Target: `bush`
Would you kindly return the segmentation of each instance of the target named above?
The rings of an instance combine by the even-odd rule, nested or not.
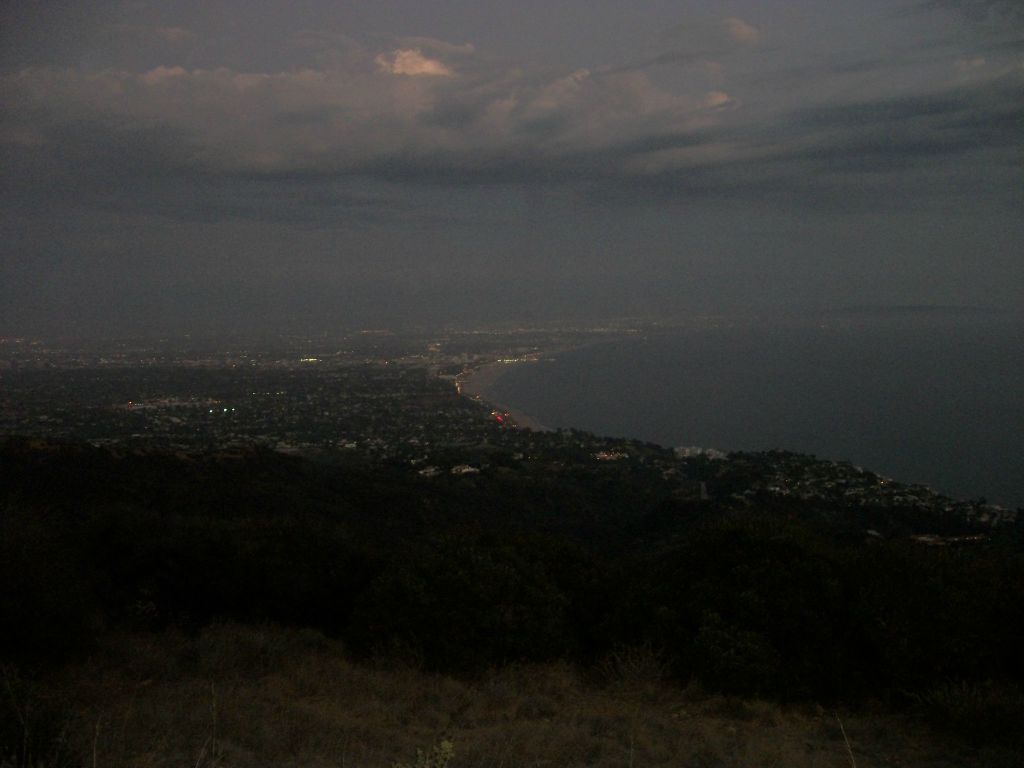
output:
[[[726,623],[718,614],[708,613],[693,644],[693,655],[696,677],[708,688],[729,693],[746,694],[773,693],[778,688],[781,669],[781,656],[765,636]]]
[[[62,660],[91,646],[96,612],[86,571],[78,566],[76,553],[66,540],[67,535],[58,521],[50,519],[44,514],[10,505],[0,508],[0,628],[0,660],[17,661],[53,661]]]
[[[767,690],[786,697],[831,696],[844,684],[843,674],[848,662],[848,613],[837,553],[796,522],[767,519],[757,514],[707,522],[651,564],[648,591],[652,614],[647,624],[660,634],[654,641],[675,651],[683,661],[682,676],[696,676],[711,688],[736,692]]]
[[[382,653],[393,656],[396,651],[418,660],[433,670],[459,673],[479,671],[492,665],[521,660],[539,661],[571,654],[575,642],[568,614],[569,602],[542,562],[531,560],[528,553],[508,546],[483,542],[460,536],[449,536],[430,546],[411,547],[400,553],[359,600],[354,617],[352,632],[353,644],[365,654]]]
[[[67,742],[74,718],[67,710],[35,695],[31,686],[14,667],[5,667],[0,670],[0,753],[0,766],[7,768],[76,768],[83,763],[70,749]]]
[[[667,674],[670,664],[665,654],[653,648],[649,642],[639,645],[617,645],[598,661],[596,671],[603,682],[611,687],[630,691],[652,689],[662,684]]]
[[[426,751],[417,749],[416,758],[413,764],[397,762],[393,764],[393,768],[446,768],[454,755],[454,746],[450,740],[442,740]]]
[[[948,681],[935,685],[927,693],[915,697],[924,715],[933,726],[943,731],[956,733],[974,743],[999,742],[1010,743],[1024,746],[1024,736],[1021,731],[1021,725],[1024,720],[1024,691],[1017,685],[989,680],[981,682]]]

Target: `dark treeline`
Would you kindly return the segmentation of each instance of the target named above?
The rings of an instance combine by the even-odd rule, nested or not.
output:
[[[396,658],[460,676],[512,661],[566,658],[588,666],[625,648],[650,648],[680,682],[696,679],[709,689],[787,699],[906,701],[952,683],[1018,691],[1024,671],[1018,627],[1024,626],[1024,548],[1019,528],[997,529],[985,542],[930,548],[905,537],[873,538],[846,521],[827,518],[793,500],[736,512],[708,502],[676,500],[656,492],[641,474],[611,472],[603,480],[524,468],[426,480],[397,467],[328,466],[256,449],[234,458],[122,453],[81,446],[32,445],[9,439],[0,450],[0,640],[3,659],[30,666],[86,653],[103,628],[120,625],[195,629],[217,618],[311,626],[342,639],[357,658]]]

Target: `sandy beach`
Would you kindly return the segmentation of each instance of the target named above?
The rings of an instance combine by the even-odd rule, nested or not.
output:
[[[525,412],[496,401],[487,395],[491,386],[513,366],[535,364],[539,361],[532,359],[525,359],[512,362],[498,361],[481,365],[457,377],[456,381],[460,394],[485,402],[497,410],[509,413],[515,427],[536,431],[554,431]]]
[[[555,345],[543,350],[537,350],[523,357],[507,360],[497,360],[479,365],[455,378],[460,393],[491,405],[494,409],[509,413],[515,426],[536,431],[552,432],[557,430],[543,424],[526,412],[497,401],[490,396],[490,390],[499,378],[515,366],[532,365],[551,360],[563,353],[620,340],[632,335],[630,331],[594,338],[582,339],[570,344]]]

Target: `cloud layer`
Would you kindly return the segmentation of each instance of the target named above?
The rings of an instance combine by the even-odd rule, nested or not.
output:
[[[824,87],[816,97],[788,105],[782,91],[775,104],[750,82],[728,73],[739,50],[761,45],[761,31],[737,16],[720,20],[725,36],[690,62],[672,48],[639,67],[604,67],[558,73],[487,59],[471,45],[456,45],[428,38],[398,39],[389,47],[309,34],[293,38],[292,45],[314,50],[310,65],[257,73],[225,67],[205,69],[169,64],[142,70],[27,67],[0,75],[0,88],[7,106],[0,127],[0,140],[8,153],[30,152],[55,164],[100,165],[118,172],[330,177],[364,176],[388,180],[508,182],[538,179],[557,181],[608,179],[691,192],[700,188],[759,191],[803,173],[812,186],[839,184],[851,174],[878,174],[970,155],[998,154],[1002,161],[1019,162],[1020,141],[1011,128],[1020,117],[1024,64],[991,64],[985,56],[952,56],[911,88],[896,83],[857,95],[846,72],[832,76],[851,95],[840,101]],[[161,27],[152,33],[181,44],[195,34],[178,27]],[[731,93],[732,85],[751,96],[751,103]],[[827,85],[828,73],[822,70],[815,81]],[[687,77],[682,85],[671,80],[682,72]]]
[[[554,161],[653,135],[677,135],[713,124],[729,97],[717,91],[692,96],[673,94],[654,85],[644,73],[624,73],[595,76],[586,69],[546,80],[513,71],[485,71],[469,56],[448,63],[412,47],[348,60],[343,67],[260,73],[161,66],[137,73],[119,70],[92,72],[52,68],[32,68],[5,75],[0,83],[10,109],[3,124],[3,138],[9,145],[74,147],[78,135],[87,146],[99,132],[115,144],[172,139],[152,149],[170,165],[191,166],[210,172],[293,173],[366,173],[405,163],[462,170],[545,157]]]
[[[718,16],[684,3],[654,3],[643,36],[622,26],[647,17],[603,4],[568,2],[575,22],[556,19],[547,4],[525,2],[540,19],[485,1],[476,12],[437,20],[420,5],[391,0],[364,6],[315,2],[253,11],[232,0],[161,9],[141,3],[135,17],[113,2],[109,17],[65,8],[62,26],[36,12],[33,35],[7,32],[0,58],[0,270],[0,303],[45,317],[55,299],[172,286],[179,296],[216,296],[216,284],[243,286],[236,295],[275,295],[288,279],[329,292],[344,285],[346,301],[376,307],[365,285],[435,307],[467,302],[460,280],[481,289],[480,307],[519,306],[502,274],[514,263],[517,289],[537,306],[556,305],[562,290],[594,305],[629,308],[656,295],[665,307],[687,292],[747,303],[766,291],[776,301],[810,300],[819,295],[890,290],[903,301],[921,301],[917,286],[950,303],[965,284],[975,297],[1021,289],[1019,212],[1024,205],[1024,54],[1017,3],[856,0],[847,17],[804,3],[737,3]],[[313,10],[326,17],[344,5],[345,25],[290,18]],[[988,261],[965,270],[959,254],[976,250]],[[900,243],[902,258],[882,259],[890,243]],[[499,16],[520,31],[504,36]],[[542,36],[558,22],[557,40]]]

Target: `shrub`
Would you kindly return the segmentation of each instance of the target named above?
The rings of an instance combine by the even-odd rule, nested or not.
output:
[[[426,751],[417,748],[416,758],[413,764],[397,762],[393,764],[393,768],[446,768],[454,755],[454,746],[450,740],[442,740]]]
[[[543,563],[531,561],[528,554],[505,546],[450,536],[430,547],[413,547],[401,553],[361,597],[354,617],[353,642],[365,654],[382,653],[393,656],[397,649],[423,662],[430,669],[455,673],[476,672],[489,666],[517,660],[545,660],[569,653],[574,641],[568,615],[568,600],[551,578]]]
[[[752,694],[771,692],[777,687],[781,669],[781,658],[778,652],[763,635],[726,623],[718,614],[710,613],[705,617],[694,643],[693,651],[696,675],[706,687],[730,693]]]
[[[68,738],[73,722],[73,716],[64,708],[34,695],[31,685],[21,677],[15,667],[4,667],[0,672],[0,752],[0,766],[7,768],[76,768],[83,763],[68,746]]]
[[[24,661],[59,661],[87,648],[92,640],[95,608],[87,580],[77,566],[77,554],[68,543],[60,522],[43,513],[10,505],[0,508],[0,628],[0,659]]]
[[[649,642],[638,645],[617,645],[602,658],[597,663],[597,673],[606,685],[627,690],[639,690],[658,687],[666,677],[670,664],[664,653],[653,648]]]
[[[1024,691],[1017,685],[989,680],[981,682],[957,681],[945,681],[934,686],[926,693],[915,697],[925,716],[934,727],[945,731],[954,732],[975,743],[982,743],[995,741],[1024,745],[1024,738],[1020,729],[1024,714]]]

